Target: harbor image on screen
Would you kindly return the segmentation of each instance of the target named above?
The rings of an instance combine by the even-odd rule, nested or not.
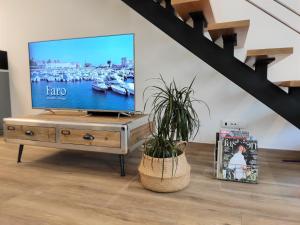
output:
[[[104,111],[111,111],[134,112],[135,108],[135,104],[134,97],[135,93],[134,55],[134,34],[124,34],[118,35],[84,38],[36,42],[29,43],[30,73],[32,100],[32,108],[60,109],[70,109]]]

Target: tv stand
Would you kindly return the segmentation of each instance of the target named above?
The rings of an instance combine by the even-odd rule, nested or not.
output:
[[[111,116],[121,118],[119,117],[125,116],[129,117],[133,115],[134,115],[134,114],[122,112],[108,112],[102,111],[104,112],[98,111],[87,111],[87,115],[94,116]]]
[[[133,114],[121,112],[118,113],[118,118],[120,118],[122,116],[126,116],[130,117],[132,114],[133,116]]]
[[[46,112],[51,112],[49,113],[55,114],[55,111],[51,109],[45,109]]]
[[[101,152],[119,155],[120,171],[120,175],[125,177],[125,156],[130,152],[136,149],[144,143],[146,137],[150,136],[153,125],[148,119],[148,115],[133,115],[130,117],[117,117],[109,115],[95,116],[92,115],[86,116],[86,113],[73,111],[67,112],[58,111],[54,113],[48,112],[36,115],[32,115],[16,118],[8,118],[4,119],[4,139],[6,142],[19,144],[19,151],[17,161],[19,164],[21,162],[24,145],[28,145],[50,147],[76,150]]]

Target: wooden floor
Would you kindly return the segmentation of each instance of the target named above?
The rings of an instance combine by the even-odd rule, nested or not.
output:
[[[281,163],[282,158],[300,158],[300,152],[278,151],[261,151],[260,176],[260,181],[258,185],[227,182],[213,179],[212,174],[212,145],[191,144],[187,152],[189,160],[192,166],[192,178],[190,186],[186,189],[178,193],[166,194],[153,193],[142,188],[138,180],[137,168],[141,153],[137,151],[127,157],[127,177],[119,177],[118,157],[112,155],[25,146],[22,164],[16,165],[17,145],[6,144],[0,138],[0,225],[130,225],[178,225],[260,225],[300,225],[300,163]]]

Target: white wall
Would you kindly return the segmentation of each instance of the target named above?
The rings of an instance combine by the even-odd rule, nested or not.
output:
[[[174,78],[181,85],[187,85],[196,74],[197,76],[195,87],[196,97],[204,100],[210,105],[212,113],[210,118],[202,107],[196,106],[201,116],[201,129],[195,141],[213,143],[215,134],[219,127],[221,120],[228,120],[241,121],[247,123],[249,129],[258,139],[261,147],[270,148],[295,149],[300,151],[300,133],[298,129],[291,125],[282,118],[203,62],[118,0],[27,0],[26,4],[21,0],[0,0],[0,49],[8,50],[11,81],[11,89],[12,111],[15,116],[28,113],[37,112],[31,109],[27,42],[33,41],[121,33],[135,32],[136,36],[136,55],[137,109],[141,111],[143,107],[142,90],[151,82],[146,82],[147,78],[156,77],[161,73],[169,81]],[[231,11],[230,5],[242,5],[243,0],[213,0],[213,6],[216,13],[216,17],[219,21],[246,17],[248,12],[241,13],[242,9]],[[248,15],[254,17],[252,27],[257,25],[263,35],[257,35],[250,30],[247,47],[269,47],[274,46],[267,42],[269,33],[275,30],[269,29],[267,23],[265,29],[255,20],[256,16]],[[297,55],[296,59],[291,57],[280,65],[274,71],[275,76],[289,75],[282,67],[292,68],[289,71],[292,77],[297,75],[291,64],[300,59]],[[275,46],[290,44],[299,46],[299,39],[286,35],[287,29],[280,27],[283,34],[279,33]],[[280,37],[287,37],[287,41],[282,41]],[[261,16],[257,18],[267,19]],[[236,18],[232,16],[236,13]],[[284,73],[277,72],[282,70]]]

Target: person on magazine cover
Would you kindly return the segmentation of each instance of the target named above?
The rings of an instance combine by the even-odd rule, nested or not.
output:
[[[247,166],[245,158],[243,154],[244,153],[246,152],[246,147],[243,143],[239,143],[236,147],[237,151],[230,160],[228,166],[228,168],[234,171],[234,179],[240,180],[242,179],[246,179],[246,176]]]

